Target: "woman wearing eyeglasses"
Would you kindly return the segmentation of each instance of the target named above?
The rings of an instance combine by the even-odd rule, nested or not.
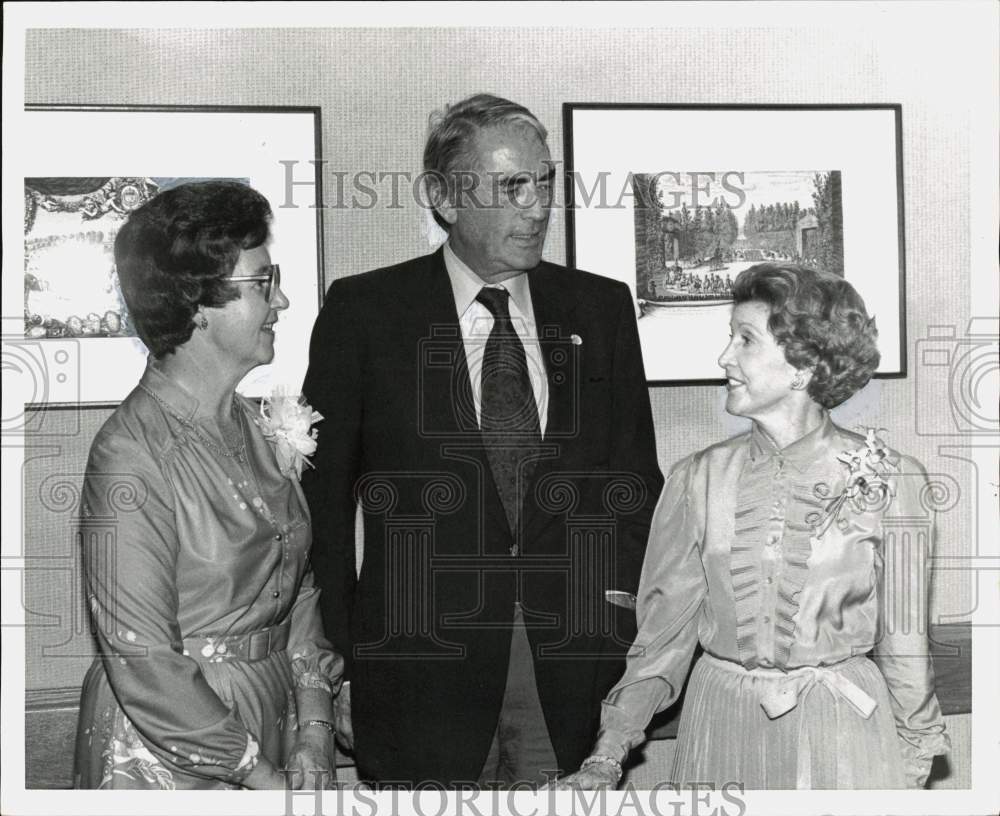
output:
[[[132,213],[116,239],[115,255],[121,286],[132,322],[151,354],[143,378],[100,430],[91,448],[82,500],[83,555],[87,595],[100,652],[84,681],[76,755],[76,785],[81,788],[178,789],[275,788],[285,785],[284,768],[293,787],[318,787],[335,774],[331,698],[339,688],[342,663],[323,635],[309,558],[309,515],[297,480],[278,464],[274,447],[257,424],[258,409],[234,390],[247,372],[272,360],[279,313],[289,306],[267,248],[271,207],[259,193],[240,183],[215,181],[183,185],[163,192]]]

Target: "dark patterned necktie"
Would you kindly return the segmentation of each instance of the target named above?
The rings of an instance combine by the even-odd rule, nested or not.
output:
[[[525,349],[513,325],[509,309],[509,293],[506,289],[484,287],[476,297],[493,315],[494,323],[484,348],[481,377],[481,429],[489,461],[511,531],[516,534],[518,516],[526,487],[541,441],[538,411],[529,375]],[[519,554],[516,543],[511,553]]]

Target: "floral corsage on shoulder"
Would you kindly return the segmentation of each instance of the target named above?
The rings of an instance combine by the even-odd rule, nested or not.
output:
[[[807,520],[815,525],[817,537],[822,535],[835,521],[840,529],[845,529],[848,524],[843,512],[852,510],[858,514],[881,508],[893,496],[893,487],[889,479],[890,473],[897,463],[889,448],[877,437],[875,429],[868,428],[863,445],[853,450],[845,451],[837,456],[837,460],[847,467],[848,472],[844,487],[840,494],[831,497],[829,487],[824,481],[814,487],[816,497],[828,502],[825,512]]]
[[[271,397],[262,399],[259,417],[255,419],[266,439],[274,443],[280,472],[287,477],[300,480],[305,465],[313,466],[308,457],[315,453],[317,446],[318,431],[311,426],[323,419],[322,415],[311,407],[301,395],[293,396],[276,389]]]

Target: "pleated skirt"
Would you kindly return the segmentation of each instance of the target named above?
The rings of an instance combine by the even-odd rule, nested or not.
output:
[[[677,784],[714,783],[717,789],[726,783],[741,783],[746,790],[789,789],[895,789],[905,787],[901,751],[885,680],[876,665],[866,657],[856,657],[825,669],[839,674],[874,700],[876,709],[866,719],[852,704],[820,682],[810,684],[799,694],[797,705],[773,719],[762,709],[761,700],[773,685],[788,681],[790,673],[772,669],[746,669],[738,664],[703,655],[692,671],[683,705],[671,778]]]

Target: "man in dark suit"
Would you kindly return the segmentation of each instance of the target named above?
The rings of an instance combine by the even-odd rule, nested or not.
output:
[[[624,284],[541,261],[554,178],[544,127],[526,108],[496,97],[479,94],[450,107],[433,122],[424,155],[427,194],[449,241],[432,255],[333,282],[313,333],[304,394],[324,416],[313,470],[303,480],[314,526],[313,558],[328,635],[347,661],[346,690],[338,699],[338,733],[354,747],[361,777],[375,782],[502,785],[539,782],[580,765],[594,739],[602,698],[621,674],[623,654],[635,635],[634,611],[614,602],[635,593],[653,509],[662,485],[632,299]],[[365,541],[360,576],[355,563],[355,510],[361,503]]]

